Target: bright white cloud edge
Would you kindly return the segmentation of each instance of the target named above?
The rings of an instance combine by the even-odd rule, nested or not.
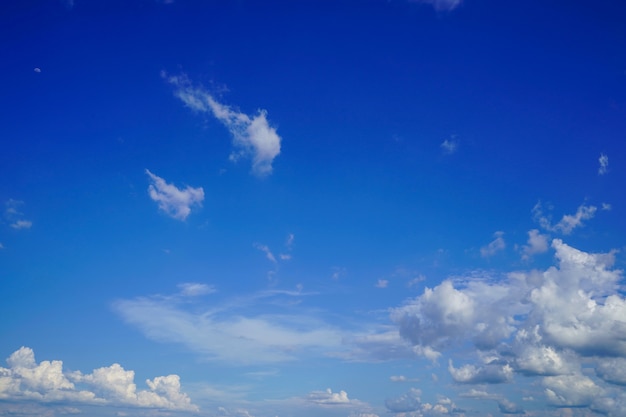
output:
[[[270,126],[266,110],[260,109],[253,117],[219,102],[207,91],[199,87],[194,87],[185,76],[169,76],[162,72],[163,77],[170,83],[176,87],[175,94],[186,106],[195,111],[212,115],[224,125],[230,132],[235,150],[230,155],[230,160],[235,161],[242,157],[252,157],[252,172],[258,176],[266,176],[272,173],[272,164],[275,158],[281,153],[281,138],[274,127]]]

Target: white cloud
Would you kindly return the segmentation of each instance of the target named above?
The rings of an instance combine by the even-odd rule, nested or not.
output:
[[[548,251],[548,236],[540,233],[538,229],[533,229],[528,232],[529,239],[528,237],[527,245],[522,246],[522,259],[530,259],[530,257],[536,254],[544,253]]]
[[[585,206],[584,204],[579,207],[574,215],[564,215],[560,221],[553,226],[549,217],[544,215],[541,203],[539,201],[533,209],[533,214],[535,219],[544,229],[555,232],[559,232],[565,235],[570,234],[574,229],[583,225],[583,220],[588,220],[594,217],[598,207],[592,206]]]
[[[171,76],[166,79],[176,87],[175,95],[194,111],[211,114],[221,122],[229,131],[233,138],[233,146],[237,149],[230,154],[230,159],[234,161],[243,156],[250,156],[252,160],[252,172],[259,176],[264,176],[272,173],[272,163],[275,157],[280,154],[281,144],[281,138],[277,133],[275,128],[271,127],[267,119],[267,111],[261,110],[254,116],[250,116],[236,110],[229,106],[220,103],[209,93],[201,88],[193,87],[185,76]]]
[[[341,347],[343,334],[336,328],[309,315],[293,312],[292,298],[302,296],[302,292],[292,292],[282,291],[260,294],[245,300],[233,301],[221,307],[214,304],[202,307],[202,299],[181,299],[177,297],[165,296],[143,297],[127,300],[120,300],[114,303],[114,310],[121,315],[126,322],[137,327],[149,338],[157,341],[182,344],[191,350],[209,359],[234,364],[250,364],[280,362],[294,360],[313,351],[327,351],[336,350]],[[263,302],[271,303],[274,309],[283,307],[286,311],[282,314],[261,314]]]
[[[307,401],[317,404],[331,405],[348,404],[350,403],[347,392],[342,390],[338,392],[333,393],[331,389],[329,388],[324,391],[312,391],[307,397]]]
[[[450,11],[460,6],[463,0],[411,0],[419,3],[423,3],[432,5],[437,11]]]
[[[442,142],[440,146],[442,149],[444,153],[449,154],[455,153],[457,151],[459,144],[459,142],[453,138],[449,140],[447,139]]]
[[[35,69],[34,67],[34,72],[37,73],[41,73],[41,69],[37,67]]]
[[[543,378],[543,384],[545,387],[545,394],[549,403],[556,406],[565,407],[582,407],[591,405],[596,398],[603,394],[603,390],[598,386],[589,378],[581,374],[576,374],[572,375],[567,375],[548,377]]]
[[[267,245],[264,245],[256,243],[255,242],[254,247],[264,253],[265,253],[267,259],[271,261],[272,263],[276,263],[277,261],[275,257]]]
[[[62,361],[43,361],[37,364],[33,350],[27,347],[21,347],[6,360],[10,368],[0,368],[0,399],[13,401],[44,402],[60,402],[76,405],[109,405],[197,411],[197,406],[193,405],[187,395],[180,392],[180,380],[176,374],[145,381],[150,390],[137,391],[134,381],[134,371],[126,371],[118,364],[94,370],[93,373],[84,375],[80,372],[64,373]],[[92,390],[80,389],[77,385],[87,386]]]
[[[178,288],[180,288],[180,295],[192,297],[197,296],[204,295],[216,292],[215,287],[206,284],[198,283],[183,283],[178,285]]]
[[[16,221],[10,225],[13,228],[18,230],[23,229],[28,229],[32,227],[32,222],[28,220],[18,220]]]
[[[150,184],[148,189],[151,199],[157,203],[159,208],[172,218],[183,221],[187,218],[191,211],[191,207],[196,206],[200,206],[204,198],[204,192],[202,187],[194,188],[188,186],[184,189],[180,189],[172,184],[168,184],[163,178],[157,176],[146,169],[145,171],[152,183]]]
[[[387,288],[389,283],[389,281],[385,279],[379,279],[376,284],[375,287],[380,288]]]
[[[596,372],[598,376],[607,382],[619,385],[626,386],[626,358],[622,357],[620,358],[603,358],[598,360],[598,365],[596,368]]]
[[[397,413],[396,416],[415,417],[424,417],[448,415],[457,411],[459,411],[454,403],[448,398],[444,396],[440,396],[437,402],[433,404],[426,402],[422,402],[421,398],[421,390],[412,387],[407,393],[395,398],[388,398],[385,402],[386,408],[392,413]]]
[[[395,382],[401,383],[408,382],[416,382],[419,380],[416,378],[409,378],[403,375],[395,375],[390,377],[390,381]]]
[[[607,173],[608,172],[608,168],[609,160],[607,155],[602,153],[599,158],[598,160],[599,164],[598,173],[599,175],[603,175]]]
[[[5,210],[4,215],[5,219],[9,222],[11,228],[18,230],[31,228],[33,224],[32,221],[24,219],[24,214],[20,210],[21,206],[23,206],[24,202],[20,200],[10,199],[5,202]]]
[[[494,255],[498,252],[504,250],[506,246],[505,242],[503,238],[504,232],[498,231],[494,233],[495,239],[488,244],[488,245],[481,248],[480,251],[482,257],[490,257]]]
[[[459,368],[454,368],[452,360],[449,360],[448,370],[454,381],[458,383],[467,384],[476,384],[489,383],[489,384],[510,382],[512,380],[514,371],[512,367],[507,364],[495,364],[491,363],[479,367],[469,364],[464,365]]]

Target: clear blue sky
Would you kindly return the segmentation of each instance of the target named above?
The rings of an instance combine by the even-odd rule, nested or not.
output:
[[[286,1],[26,0],[0,4],[0,140],[0,415],[51,416],[351,417],[526,416],[626,416],[626,298],[624,279],[626,240],[626,4],[619,1],[380,0]]]

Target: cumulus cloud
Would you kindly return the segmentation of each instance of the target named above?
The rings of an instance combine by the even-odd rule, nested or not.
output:
[[[159,208],[172,218],[183,221],[190,215],[192,206],[200,206],[204,198],[204,192],[202,187],[194,188],[188,186],[183,189],[178,188],[172,184],[168,184],[164,179],[152,173],[148,169],[144,170],[151,180],[148,190],[151,199],[157,203]]]
[[[560,221],[553,225],[551,222],[550,217],[544,214],[541,202],[538,202],[533,209],[533,214],[535,219],[540,225],[540,226],[549,231],[558,232],[568,236],[574,229],[583,226],[583,221],[588,220],[594,217],[598,207],[582,205],[579,207],[574,215],[564,215]]]
[[[598,173],[599,175],[603,175],[607,173],[608,171],[609,160],[607,155],[602,153],[599,158],[598,160],[599,164]]]
[[[379,279],[376,284],[375,287],[380,288],[387,288],[389,283],[389,281],[385,279]]]
[[[41,69],[37,67],[35,67],[34,70],[35,73],[41,73]]]
[[[342,390],[338,392],[333,393],[331,389],[329,388],[324,391],[314,391],[310,393],[307,397],[308,401],[316,404],[335,405],[342,404],[346,404],[350,403],[347,392]]]
[[[618,358],[603,358],[598,361],[598,365],[595,370],[597,375],[605,381],[613,384],[626,386],[626,357],[620,357]]]
[[[459,368],[454,368],[452,361],[451,359],[449,362],[448,370],[450,374],[455,382],[464,384],[501,383],[510,382],[513,377],[513,368],[507,364],[490,363],[479,367],[469,364],[464,365]]]
[[[485,246],[480,249],[481,256],[486,258],[494,255],[498,252],[504,250],[506,246],[503,236],[505,232],[498,231],[493,234],[495,239]]]
[[[259,110],[256,115],[252,116],[243,113],[231,107],[218,102],[210,93],[201,88],[192,86],[185,76],[167,76],[163,74],[171,84],[176,87],[175,94],[183,103],[194,111],[211,114],[227,128],[232,136],[234,149],[230,156],[231,161],[235,161],[242,157],[252,157],[252,172],[259,176],[271,175],[273,159],[280,154],[281,146],[281,138],[277,133],[276,129],[269,124],[266,110]]]
[[[7,359],[8,368],[0,368],[0,399],[15,401],[42,402],[42,403],[61,402],[77,405],[109,405],[164,409],[197,411],[198,407],[194,405],[185,393],[180,392],[180,380],[177,374],[145,380],[150,389],[138,391],[134,382],[134,371],[127,371],[118,364],[96,369],[90,375],[79,372],[64,373],[62,360],[36,362],[33,350],[27,347],[21,347]]]
[[[603,390],[598,386],[589,378],[580,374],[575,375],[566,375],[547,377],[543,378],[543,384],[545,388],[545,392],[548,402],[553,405],[563,407],[582,407],[591,405],[596,398],[603,394]]]
[[[386,399],[385,405],[388,410],[393,413],[403,413],[401,415],[419,417],[423,417],[447,415],[454,412],[458,411],[455,404],[448,397],[440,397],[438,401],[434,404],[426,402],[422,402],[421,398],[421,390],[412,388],[404,394],[398,397]]]
[[[538,229],[533,229],[528,232],[528,238],[527,245],[522,246],[522,259],[526,260],[530,259],[533,255],[548,252],[548,236],[540,233]]]
[[[547,403],[559,407],[580,407],[598,411],[611,416],[620,416],[626,405],[619,393],[626,380],[626,302],[622,290],[623,271],[614,268],[616,250],[605,253],[588,253],[569,246],[559,239],[554,239],[549,248],[554,251],[555,265],[544,270],[516,271],[494,279],[475,277],[449,279],[391,311],[391,318],[397,325],[401,336],[411,344],[415,353],[428,348],[440,354],[473,343],[478,361],[457,367],[449,360],[448,370],[453,380],[461,384],[494,384],[512,381],[516,373],[541,378]],[[503,414],[520,414],[524,410],[500,396],[488,394],[484,391],[471,390],[467,397],[482,397],[496,401]],[[408,398],[403,398],[396,409],[409,409]],[[538,232],[528,234],[536,238]]]

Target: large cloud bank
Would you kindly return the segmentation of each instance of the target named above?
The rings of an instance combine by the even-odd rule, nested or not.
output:
[[[578,250],[555,238],[552,243],[559,264],[544,271],[510,272],[504,279],[492,281],[488,279],[448,280],[433,288],[426,288],[424,293],[392,311],[391,318],[398,326],[402,337],[413,345],[415,352],[430,352],[428,358],[435,360],[444,352],[471,342],[477,358],[477,363],[456,365],[451,360],[447,366],[452,379],[459,384],[496,384],[510,382],[515,378],[540,377],[547,403],[557,407],[582,407],[613,416],[626,415],[626,394],[622,388],[626,383],[626,303],[620,283],[624,272],[613,268],[615,253],[593,254]],[[518,410],[512,405],[501,403],[501,408]]]

